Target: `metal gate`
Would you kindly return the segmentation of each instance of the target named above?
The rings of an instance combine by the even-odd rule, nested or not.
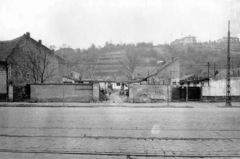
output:
[[[173,88],[172,91],[172,100],[175,101],[186,101],[187,92],[187,88],[185,87],[183,88]],[[188,101],[200,101],[201,99],[201,87],[188,87]]]

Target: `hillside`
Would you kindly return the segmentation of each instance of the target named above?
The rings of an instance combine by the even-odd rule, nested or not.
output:
[[[98,62],[105,63],[105,66],[100,67],[106,67],[106,70],[110,70],[114,67],[106,64],[109,63],[108,57],[113,60],[109,60],[116,64],[117,57],[115,58],[112,54],[119,52],[137,52],[145,65],[149,65],[156,66],[159,61],[169,61],[172,57],[180,59],[181,75],[196,73],[206,77],[208,69],[207,66],[207,62],[210,62],[210,75],[214,75],[214,62],[215,64],[215,70],[220,69],[226,68],[227,46],[226,44],[206,43],[197,44],[191,45],[162,45],[154,46],[148,43],[141,43],[136,45],[130,44],[124,44],[120,45],[108,44],[102,48],[97,48],[93,46],[86,50],[76,50],[69,48],[61,49],[56,51],[56,54],[62,56],[67,60],[73,63],[79,63],[83,64],[86,63],[90,63],[94,65]],[[232,58],[231,65],[233,67],[240,67],[240,44],[231,45],[231,55],[238,58]],[[99,73],[96,73],[99,68],[96,68],[95,72],[96,76]],[[100,58],[100,61],[97,60]]]

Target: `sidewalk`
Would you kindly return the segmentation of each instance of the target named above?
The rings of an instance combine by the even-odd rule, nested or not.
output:
[[[143,108],[214,108],[225,107],[225,103],[223,102],[172,102],[166,103],[168,102],[156,103],[110,103],[106,102],[98,103],[73,103],[69,102],[65,103],[58,102],[60,103],[38,103],[18,102],[0,102],[0,107],[118,107]],[[234,108],[240,108],[240,102],[232,102],[232,106]],[[231,107],[227,107],[227,108],[231,108]]]

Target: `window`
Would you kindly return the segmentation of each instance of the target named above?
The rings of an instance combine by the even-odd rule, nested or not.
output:
[[[120,83],[117,83],[117,86],[120,86]]]
[[[30,74],[28,72],[26,75],[26,79],[29,80],[30,80]]]

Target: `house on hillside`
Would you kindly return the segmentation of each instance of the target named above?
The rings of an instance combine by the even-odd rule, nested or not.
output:
[[[41,40],[37,41],[30,37],[30,33],[29,32],[15,39],[7,41],[0,41],[0,49],[1,73],[2,71],[1,79],[3,79],[3,82],[1,82],[1,90],[8,90],[8,85],[19,86],[25,86],[26,84],[37,83],[52,83],[61,82],[63,73],[63,64],[65,60],[54,54],[54,51],[50,49],[43,45]],[[8,96],[8,92],[2,91],[3,92]]]
[[[228,41],[228,37],[224,37],[222,38],[217,40],[217,43],[227,43]],[[239,43],[239,38],[237,37],[230,37],[230,42],[233,43]]]
[[[182,44],[186,45],[187,44],[195,44],[196,42],[196,37],[189,35],[189,36],[179,39],[177,39],[170,43],[171,45]]]

